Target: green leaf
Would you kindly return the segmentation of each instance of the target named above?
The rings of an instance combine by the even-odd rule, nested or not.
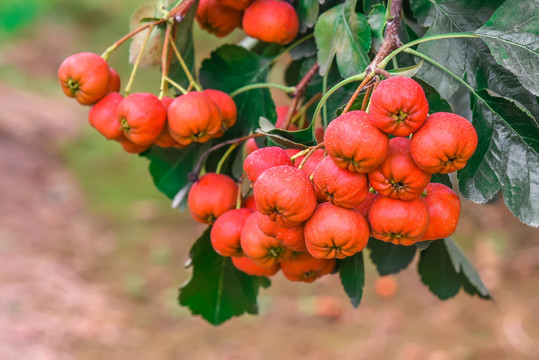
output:
[[[471,295],[477,294],[480,297],[484,299],[491,299],[491,296],[476,270],[463,253],[456,243],[450,237],[443,240],[446,246],[454,267],[461,275],[461,283],[465,291]]]
[[[195,143],[183,149],[169,148],[163,148],[156,146],[152,146],[150,150],[140,155],[150,160],[149,169],[156,187],[168,197],[172,200],[181,189],[189,183],[187,175],[194,168],[199,157],[202,152],[209,147],[209,143],[203,144]]]
[[[412,10],[415,17],[418,21],[419,25],[426,27],[430,26],[433,20],[434,16],[435,9],[433,5],[431,4],[430,0],[410,0],[410,5]]]
[[[440,183],[452,188],[452,184],[450,178],[448,174],[442,174],[436,173],[438,174],[433,174],[431,178],[431,182],[436,183]]]
[[[318,59],[320,66],[320,72],[322,75],[326,73],[335,56],[336,58],[337,66],[342,76],[347,77],[363,72],[366,67],[370,62],[368,54],[371,44],[371,32],[365,15],[355,12],[356,0],[348,0],[343,4],[338,5],[323,13],[316,22],[314,33],[316,42],[318,49]]]
[[[418,271],[421,277],[422,282],[426,285],[432,293],[442,300],[449,299],[457,294],[461,285],[461,279],[453,264],[447,248],[443,240],[436,240],[431,243],[429,247],[420,252],[420,258],[418,264]]]
[[[353,306],[357,308],[361,301],[365,280],[365,272],[364,267],[363,252],[360,252],[350,257],[348,257],[340,261],[340,276],[341,282],[345,291],[349,297]]]
[[[368,22],[371,29],[372,39],[372,47],[374,51],[378,51],[380,48],[384,39],[384,31],[386,24],[386,8],[384,4],[378,4],[373,7],[368,16]]]
[[[193,37],[193,25],[197,7],[198,5],[198,0],[189,8],[189,9],[181,22],[176,25],[176,30],[175,43],[191,74],[196,77],[194,72],[195,70],[195,51]],[[178,61],[175,55],[172,57],[173,61],[170,68],[169,77],[184,87],[188,87],[189,81],[184,71]],[[173,51],[171,48],[169,51]]]
[[[535,95],[539,95],[539,82],[536,75],[539,71],[539,0],[509,0],[500,6],[485,25],[475,31],[487,44],[496,61],[518,77],[523,86]]]
[[[472,98],[473,112],[473,123],[478,133],[479,139],[478,148],[468,162],[466,167],[458,172],[459,188],[464,197],[475,202],[484,203],[492,199],[501,188],[506,205],[521,221],[532,226],[539,226],[539,149],[539,126],[536,119],[517,103],[504,97],[500,96],[489,90],[481,90],[474,93]]]
[[[536,97],[524,88],[517,77],[496,62],[485,43],[481,39],[473,38],[460,38],[458,39],[446,39],[426,42],[419,45],[418,51],[425,54],[434,59],[449,69],[461,78],[467,78],[471,86],[475,88],[488,88],[499,94],[512,98],[518,101],[534,114],[539,114]],[[502,0],[431,0],[435,11],[435,18],[426,36],[449,33],[467,32],[476,30],[487,21],[502,2]],[[417,75],[430,84],[434,85],[443,98],[448,99],[460,88],[460,83],[452,77],[430,64],[425,64]]]
[[[218,325],[235,316],[239,316],[245,313],[258,314],[257,297],[260,286],[267,287],[269,279],[248,275],[236,269],[229,258],[218,255],[213,249],[210,239],[210,228],[208,228],[196,242],[190,251],[193,270],[191,280],[180,288],[179,299],[180,305],[188,307],[194,315],[200,315],[212,324]]]
[[[296,131],[289,131],[281,129],[278,129],[267,119],[261,116],[260,121],[260,129],[256,132],[267,135],[275,144],[287,148],[291,148],[304,149],[308,146],[312,146],[316,145],[316,140],[314,139],[313,132],[311,127]]]
[[[296,12],[298,16],[300,23],[300,32],[302,33],[306,31],[307,29],[312,27],[315,23],[319,13],[319,5],[318,0],[298,0],[295,6]]]
[[[430,246],[421,252],[418,268],[423,283],[428,286],[431,291],[442,300],[448,299],[456,295],[461,287],[471,295],[477,295],[484,299],[491,299],[490,293],[486,288],[475,269],[451,238],[433,241]]]
[[[415,255],[416,250],[416,246],[410,246],[396,245],[373,238],[369,238],[368,247],[370,250],[370,258],[376,267],[379,274],[383,276],[384,275],[395,274],[406,268],[412,261]]]
[[[223,45],[211,53],[210,58],[203,61],[200,71],[200,81],[205,88],[217,89],[229,93],[248,84],[267,82],[269,70],[269,60],[236,45]],[[258,121],[261,116],[275,122],[276,117],[275,106],[269,90],[264,88],[251,90],[240,94],[234,98],[238,112],[237,125],[228,130],[224,139],[240,137],[248,134],[258,127]]]
[[[426,82],[419,78],[415,77],[413,79],[420,84],[424,91],[428,101],[429,105],[429,112],[430,114],[438,112],[453,112],[451,107],[447,100],[443,99],[440,95],[436,90],[436,89]]]

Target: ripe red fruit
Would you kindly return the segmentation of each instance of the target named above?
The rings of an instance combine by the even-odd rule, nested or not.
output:
[[[381,82],[380,84],[372,94],[370,108],[371,121],[376,127],[385,132],[397,136],[404,137],[408,136],[419,128],[425,121],[428,115],[429,107],[425,94],[421,86],[415,81],[410,78],[402,76],[395,76]]]
[[[241,246],[246,256],[247,256],[260,266],[272,266],[291,255],[291,250],[287,248],[280,241],[273,237],[267,236],[261,231],[258,225],[258,214],[255,212],[249,216],[244,225],[241,235]]]
[[[422,241],[442,239],[448,237],[454,233],[457,226],[461,208],[461,203],[459,197],[448,187],[442,184],[436,183],[430,183],[425,190],[426,194],[424,198],[428,208],[430,216],[430,221],[427,230],[423,236]]]
[[[162,103],[155,95],[148,93],[136,93],[126,97],[118,104],[117,113],[117,117],[126,138],[136,144],[141,145],[149,145],[159,136],[166,122],[166,111]]]
[[[211,224],[222,214],[236,206],[238,186],[233,179],[225,175],[213,173],[207,173],[198,179],[191,188],[188,197],[188,203],[191,215],[197,221],[203,223]]]
[[[327,151],[337,166],[350,171],[361,173],[366,173],[374,169],[383,162],[387,154],[389,146],[389,137],[377,128],[370,122],[369,115],[362,111],[350,111],[332,121],[327,128],[325,134],[325,146]]]
[[[121,81],[120,77],[118,73],[113,67],[109,66],[109,79],[108,88],[107,92],[118,92],[120,91]]]
[[[190,92],[175,98],[168,108],[168,124],[169,130],[173,138],[181,145],[186,146],[193,142],[206,142],[221,132],[221,115],[218,106],[204,92]]]
[[[237,117],[237,108],[235,103],[232,98],[228,94],[218,90],[211,89],[207,89],[203,92],[211,99],[212,99],[219,109],[220,110],[222,123],[221,124],[222,131],[220,132],[221,136],[227,129],[231,127],[236,123]]]
[[[424,171],[432,174],[437,173],[450,173],[465,167],[467,160],[473,155],[478,143],[478,137],[473,125],[464,118],[458,115],[450,113],[439,112],[429,116],[421,128],[412,136],[411,145],[411,154],[416,164]]]
[[[90,109],[88,117],[90,125],[102,134],[106,139],[115,140],[124,138],[123,132],[120,126],[117,115],[117,109],[119,104],[122,100],[123,96],[116,92],[111,92],[101,99],[94,105]]]
[[[313,182],[319,194],[327,201],[331,201],[334,205],[346,208],[354,208],[364,201],[367,196],[368,190],[367,176],[364,174],[354,173],[337,167],[329,156],[320,161],[313,174]]]
[[[420,240],[426,231],[429,223],[429,213],[425,201],[421,196],[410,201],[405,201],[386,197],[378,195],[374,201],[369,211],[368,216],[372,236],[380,240],[402,245],[411,245]]]
[[[322,259],[313,257],[307,253],[296,253],[289,260],[284,260],[281,264],[281,268],[284,276],[291,281],[300,281],[310,283],[323,276],[332,272],[336,263],[336,259]]]
[[[270,168],[282,165],[286,165],[293,166],[293,164],[286,152],[282,149],[278,147],[266,147],[255,151],[247,156],[244,162],[244,167],[245,173],[251,183],[255,183],[260,175],[266,170]]]
[[[134,154],[138,154],[143,152],[147,150],[152,146],[150,145],[139,145],[134,143],[123,137],[124,138],[116,139],[120,144],[124,150],[128,153]]]
[[[243,200],[242,205],[243,208],[247,208],[252,210],[253,211],[257,211],[256,204],[255,200],[253,195],[251,195],[249,196]]]
[[[228,256],[241,257],[243,254],[240,242],[240,238],[243,227],[247,219],[253,211],[252,210],[244,208],[233,209],[224,213],[215,221],[210,234],[212,245],[216,252],[223,256]]]
[[[376,197],[376,195],[369,191],[368,191],[366,199],[357,206],[354,208],[357,210],[366,218],[368,218],[368,213],[373,202]]]
[[[218,2],[227,7],[239,10],[243,10],[245,9],[251,4],[252,0],[217,0]]]
[[[245,146],[244,147],[246,155],[248,155],[257,150],[261,148],[257,145],[257,144],[254,138],[250,138],[245,142]]]
[[[260,230],[266,235],[273,237],[280,241],[286,246],[291,249],[295,251],[302,252],[306,251],[304,236],[304,228],[303,224],[291,228],[283,227],[279,225],[275,222],[270,219],[269,216],[258,213],[258,222]]]
[[[243,18],[243,28],[247,35],[265,42],[282,44],[282,45],[290,43],[296,36],[299,30],[299,19],[292,5],[284,1],[274,0],[255,0],[245,11]]]
[[[58,77],[64,94],[70,97],[74,97],[81,105],[89,105],[93,104],[107,94],[109,85],[109,65],[103,58],[96,54],[87,52],[82,52],[70,56],[65,59],[60,66],[58,72]]]
[[[241,26],[242,20],[242,11],[225,6],[216,0],[200,0],[196,14],[196,19],[201,28],[218,37],[223,37],[229,34],[237,27]]]
[[[272,276],[278,272],[279,268],[279,264],[275,264],[268,267],[264,267],[259,265],[249,258],[244,256],[245,257],[233,257],[232,260],[233,265],[239,270],[247,274],[255,276],[265,276],[267,277]]]
[[[308,219],[313,213],[316,207],[317,201],[312,182],[307,178],[303,172],[292,166],[279,166],[268,169],[259,176],[254,186],[254,195],[258,211],[263,214],[269,216],[271,220],[275,221],[280,225],[286,227],[295,227]]]
[[[306,176],[310,177],[313,173],[320,162],[324,157],[324,150],[322,149],[316,149],[307,160],[301,170],[305,173]],[[294,160],[294,163],[295,167],[299,167],[303,161],[305,157],[306,156],[300,156]]]
[[[369,236],[369,227],[365,218],[357,210],[338,207],[330,203],[325,203],[318,205],[313,215],[305,224],[305,240],[307,249],[312,256],[318,258],[336,258],[341,259],[354,254],[363,250],[367,244]]]
[[[171,135],[168,126],[168,120],[162,129],[161,133],[158,137],[154,142],[157,145],[164,148],[173,147],[181,147]],[[169,97],[162,97],[161,101],[164,107],[167,112],[170,105],[174,99]]]
[[[371,185],[379,194],[393,198],[404,200],[411,200],[421,195],[431,179],[431,175],[421,170],[415,163],[410,152],[410,140],[407,138],[397,137],[390,140],[389,152],[386,158],[382,164],[368,174],[368,178]]]

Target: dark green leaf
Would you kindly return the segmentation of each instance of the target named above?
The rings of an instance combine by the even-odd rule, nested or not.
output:
[[[296,46],[290,50],[289,54],[293,60],[298,60],[306,57],[310,57],[316,54],[317,50],[316,43],[313,37]],[[292,84],[296,86],[297,81]],[[297,63],[298,65],[301,63]]]
[[[486,42],[497,62],[517,76],[524,87],[535,95],[539,95],[539,82],[536,75],[539,71],[539,0],[509,0],[500,6],[486,24],[475,32]]]
[[[420,251],[422,251],[428,248],[432,242],[433,241],[420,241],[415,243],[416,248]]]
[[[386,8],[384,4],[376,4],[371,10],[368,16],[368,22],[371,29],[372,39],[372,47],[375,52],[379,50],[384,39],[384,31],[386,24],[386,17],[385,19],[386,12]]]
[[[412,261],[415,255],[416,250],[416,246],[410,246],[396,245],[373,238],[369,238],[368,247],[370,250],[370,258],[376,267],[379,274],[383,276],[384,275],[395,274],[406,268]]]
[[[532,226],[539,226],[539,127],[536,120],[518,104],[511,100],[500,96],[488,90],[480,90],[473,94],[472,102],[474,106],[473,113],[473,124],[478,132],[479,140],[478,148],[468,162],[466,167],[458,172],[459,186],[461,193],[467,198],[475,202],[484,203],[492,199],[501,187],[506,205],[521,221]]]
[[[318,0],[298,0],[295,6],[298,17],[300,22],[300,32],[304,33],[307,29],[312,27],[315,23],[319,13],[319,5]]]
[[[471,295],[477,294],[481,298],[487,299],[491,298],[490,294],[473,265],[469,261],[455,242],[450,238],[448,238],[443,240],[455,268],[457,272],[459,272],[465,281],[461,281],[464,290]]]
[[[197,143],[183,149],[169,148],[162,148],[154,145],[150,150],[141,155],[150,160],[149,169],[156,187],[168,197],[172,200],[177,194],[188,182],[187,174],[192,171],[195,166],[199,156],[203,150],[209,146],[209,144],[199,144]]]
[[[442,98],[435,88],[430,85],[426,82],[420,79],[421,78],[414,77],[414,80],[420,84],[425,92],[426,97],[429,104],[429,112],[430,114],[438,112],[453,112],[453,111],[450,105],[446,100]]]
[[[257,297],[260,286],[268,287],[268,279],[245,274],[234,267],[230,259],[219,255],[213,250],[210,239],[210,228],[208,228],[196,242],[190,251],[193,271],[190,281],[180,289],[179,300],[180,305],[189,307],[193,315],[200,315],[212,324],[218,325],[235,316],[239,316],[245,313],[258,314]]]
[[[218,89],[225,92],[230,93],[239,88],[249,84],[258,83],[267,81],[269,66],[269,61],[241,47],[233,45],[223,45],[211,53],[211,58],[203,60],[200,72],[200,81],[205,88]],[[239,94],[234,98],[238,111],[237,125],[231,128],[226,134],[226,138],[233,138],[246,135],[258,127],[259,118],[262,116],[274,122],[276,118],[275,106],[268,89],[256,89]]]
[[[482,40],[473,38],[449,39],[432,41],[423,43],[418,47],[419,51],[436,60],[462,78],[467,78],[471,86],[475,88],[489,88],[497,93],[514,99],[518,101],[534,114],[539,114],[536,97],[524,88],[516,76],[495,61],[486,45]],[[494,11],[503,1],[499,0],[472,0],[468,1],[454,0],[431,0],[436,11],[435,17],[431,27],[426,34],[426,36],[446,33],[474,31],[480,27],[490,18]],[[425,64],[417,76],[436,87],[442,98],[449,99],[461,85],[449,75],[430,64]]]
[[[429,0],[410,0],[411,8],[415,17],[418,21],[419,25],[427,27],[430,26],[433,20],[435,11],[434,7]]]
[[[431,182],[436,183],[440,183],[452,188],[452,184],[450,178],[448,174],[441,174],[437,173],[432,175]]]
[[[361,301],[365,280],[365,272],[364,268],[363,251],[356,254],[341,261],[340,276],[341,282],[345,291],[349,297],[353,306],[357,308]]]
[[[422,282],[427,285],[431,292],[443,300],[449,299],[457,294],[461,285],[460,277],[453,264],[447,248],[443,240],[437,240],[432,242],[428,248],[420,252],[420,259],[418,263],[418,271],[421,277]]]
[[[371,32],[365,15],[355,12],[355,8],[357,0],[348,0],[343,4],[338,5],[323,13],[316,22],[314,33],[318,50],[318,59],[320,66],[320,73],[325,75],[330,65],[336,56],[337,66],[340,72],[343,77],[348,77],[362,72],[370,62],[368,54],[371,44]]]

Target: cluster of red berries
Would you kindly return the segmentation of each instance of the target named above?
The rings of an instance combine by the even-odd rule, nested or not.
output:
[[[428,115],[429,107],[424,91],[418,83],[406,77],[394,77],[381,82],[371,96],[370,112],[354,111],[343,114],[330,123],[324,135],[325,150],[315,150],[297,158],[298,150],[269,147],[258,149],[247,156],[244,163],[245,173],[254,188],[254,204],[246,203],[243,208],[235,209],[239,186],[228,176],[216,174],[206,174],[191,188],[188,201],[191,213],[197,221],[213,224],[211,238],[214,249],[223,256],[231,256],[236,267],[249,274],[270,276],[280,269],[289,280],[310,282],[332,271],[336,260],[351,256],[363,250],[371,236],[380,240],[402,245],[411,245],[421,241],[434,240],[448,237],[455,231],[460,213],[460,199],[450,188],[442,184],[430,182],[433,173],[447,174],[463,168],[477,146],[477,135],[472,125],[464,118],[450,113],[436,113]]]
[[[270,43],[286,44],[291,42],[297,35],[299,28],[299,19],[292,5],[285,1],[274,0],[200,0],[196,14],[196,18],[201,27],[209,32],[214,34],[219,37],[226,36],[236,28],[242,27],[246,34],[259,40]]]
[[[89,113],[89,123],[106,138],[120,143],[126,152],[133,153],[140,153],[146,150],[153,144],[163,147],[185,147],[194,142],[205,142],[212,138],[219,137],[230,127],[236,123],[237,115],[236,105],[229,95],[221,91],[208,89],[200,92],[191,92],[173,99],[165,96],[161,99],[150,93],[134,93],[125,97],[120,94],[120,78],[117,72],[100,56],[93,53],[84,52],[69,56],[61,64],[58,73],[60,83],[65,94],[76,99],[80,104],[91,106]]]

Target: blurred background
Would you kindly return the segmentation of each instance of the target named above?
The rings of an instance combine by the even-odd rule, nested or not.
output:
[[[441,302],[422,284],[415,269],[417,260],[406,270],[381,282],[368,260],[366,284],[362,305],[356,310],[350,304],[336,275],[327,276],[310,285],[287,282],[280,273],[273,280],[273,287],[260,293],[260,316],[239,317],[215,328],[176,305],[177,288],[190,277],[183,265],[191,244],[204,229],[187,215],[170,208],[170,201],[153,187],[146,160],[124,152],[118,144],[106,141],[87,124],[87,110],[62,95],[56,79],[57,67],[66,56],[81,51],[100,52],[128,31],[129,17],[144,0],[0,0],[0,342],[0,360],[129,359],[359,359],[436,360],[465,359],[539,359],[539,232],[520,223],[505,207],[501,198],[482,207],[465,200],[456,239],[478,270],[496,301],[488,302],[461,293],[449,301]],[[137,78],[134,90],[158,91],[158,70],[143,70]],[[220,42],[196,27],[197,62]],[[129,76],[126,46],[110,58],[124,80]],[[242,39],[239,30],[226,40]],[[284,98],[276,98],[280,105],[286,105]]]

